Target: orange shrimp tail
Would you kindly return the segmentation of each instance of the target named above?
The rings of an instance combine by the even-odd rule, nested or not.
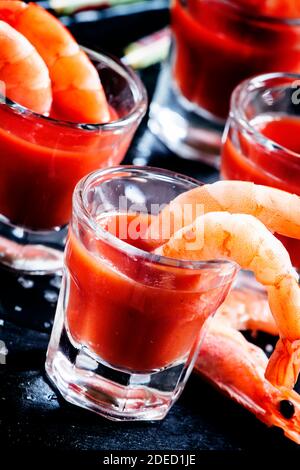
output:
[[[268,363],[265,374],[266,379],[275,386],[283,386],[292,389],[297,381],[300,370],[300,340],[292,341],[285,339],[279,339],[275,349]]]

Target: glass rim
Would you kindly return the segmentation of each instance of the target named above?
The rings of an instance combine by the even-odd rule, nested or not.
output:
[[[196,187],[205,184],[188,176],[175,172],[161,168],[146,166],[121,165],[95,171],[86,176],[77,183],[73,195],[73,209],[80,218],[93,232],[98,237],[99,237],[121,252],[138,258],[142,258],[149,263],[174,268],[178,268],[190,270],[219,269],[223,266],[231,266],[233,270],[238,268],[237,263],[233,261],[224,259],[214,259],[202,261],[184,260],[180,260],[149,252],[131,245],[125,241],[108,232],[98,224],[87,209],[84,202],[84,194],[87,188],[91,183],[99,178],[104,177],[110,174],[132,172],[138,174],[153,173],[184,182],[190,182]]]
[[[111,54],[97,51],[81,46],[79,47],[91,58],[103,62],[126,79],[132,91],[135,103],[129,113],[118,119],[105,123],[94,124],[88,123],[78,123],[66,120],[62,120],[40,114],[29,109],[0,94],[0,106],[6,106],[14,112],[18,114],[43,121],[53,125],[90,132],[97,131],[112,131],[124,128],[139,119],[144,113],[147,107],[148,101],[146,89],[138,75],[134,71],[133,69]]]
[[[265,136],[250,122],[246,115],[244,107],[244,97],[249,96],[249,92],[260,89],[265,91],[268,81],[284,80],[285,79],[291,83],[298,81],[300,84],[300,74],[280,72],[269,73],[258,75],[249,79],[247,79],[240,83],[234,90],[231,97],[230,111],[228,121],[226,127],[230,126],[230,121],[233,120],[240,130],[244,131],[263,147],[267,147],[269,152],[270,151],[277,153],[283,153],[294,158],[300,158],[300,153],[295,152]],[[227,131],[223,134],[227,137]]]
[[[212,0],[219,3],[223,3],[223,4],[231,6],[235,11],[241,13],[248,19],[254,21],[254,20],[264,22],[273,25],[300,26],[300,17],[298,18],[281,17],[277,16],[264,15],[252,13],[248,11],[241,5],[236,4],[234,0]]]

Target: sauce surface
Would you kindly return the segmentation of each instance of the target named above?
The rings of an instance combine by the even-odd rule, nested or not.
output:
[[[219,280],[212,270],[204,269],[196,273],[185,269],[152,264],[141,258],[123,253],[102,241],[93,239],[87,234],[83,235],[83,243],[78,241],[71,229],[66,252],[66,264],[69,274],[70,292],[66,315],[69,332],[74,341],[86,346],[102,360],[117,368],[146,372],[159,369],[184,360],[197,344],[200,332],[205,320],[218,306],[228,292],[229,284],[220,286]],[[132,245],[147,247],[146,241],[126,239]],[[132,218],[125,215],[116,215],[117,223],[122,219],[129,224]],[[151,219],[145,216],[145,227]]]
[[[229,3],[212,0],[189,0],[185,2],[174,0],[171,10],[171,17],[172,29],[175,41],[173,68],[175,81],[182,95],[188,100],[218,118],[226,119],[229,109],[230,96],[233,90],[242,80],[262,73],[283,71],[288,72],[300,72],[300,26],[292,25],[282,25],[253,18],[249,20],[245,12],[236,8],[235,3],[251,5],[249,1],[242,1]],[[278,1],[276,11],[289,13],[285,7],[286,1],[282,2],[280,10]],[[265,3],[264,14],[268,13]],[[269,13],[273,14],[271,6]]]
[[[72,195],[75,186],[80,179],[94,170],[118,164],[123,159],[131,139],[131,131],[125,130],[126,134],[111,131],[103,132],[89,132],[66,126],[59,126],[45,120],[15,114],[4,106],[0,106],[0,138],[1,160],[0,183],[0,212],[14,224],[37,230],[45,230],[66,224],[70,220]]]

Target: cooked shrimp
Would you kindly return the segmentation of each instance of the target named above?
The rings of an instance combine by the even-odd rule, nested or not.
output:
[[[32,272],[32,269],[36,271],[43,261],[47,261],[47,272],[59,272],[63,263],[63,253],[60,251],[52,248],[37,244],[32,244],[22,245],[1,236],[0,237],[0,241],[1,263],[5,265],[13,268],[19,271],[23,271]]]
[[[38,53],[26,38],[6,23],[0,20],[0,80],[4,83],[5,87],[4,92],[8,98],[18,103],[31,110],[41,114],[46,114],[50,111],[52,99],[51,85],[47,67]]]
[[[219,308],[217,312],[218,319],[226,322],[230,324],[232,328],[242,331],[246,330],[261,331],[274,335],[278,335],[278,330],[270,309],[267,297],[264,291],[260,291],[256,289],[250,289],[247,287],[242,285],[233,289]]]
[[[218,314],[211,322],[204,338],[196,364],[195,369],[227,395],[256,415],[262,421],[268,425],[282,428],[285,435],[300,445],[300,398],[297,393],[284,387],[278,388],[273,386],[264,376],[265,371],[268,361],[267,357],[260,348],[248,342],[238,331],[231,327],[230,322],[220,320]]]
[[[48,67],[52,84],[53,94],[53,103],[54,111],[63,119],[85,123],[101,123],[110,121],[110,113],[104,92],[97,71],[84,52],[79,47],[75,40],[65,27],[53,16],[43,8],[33,3],[28,4],[15,0],[0,0],[0,20],[5,21],[26,37],[39,53]]]
[[[270,307],[280,334],[280,338],[266,370],[266,377],[275,385],[285,386],[291,388],[295,385],[300,367],[300,289],[298,285],[298,276],[292,265],[287,251],[283,246],[260,221],[251,215],[239,214],[231,214],[227,212],[212,212],[196,219],[190,226],[185,227],[179,231],[165,244],[156,250],[157,253],[173,258],[189,260],[205,260],[223,258],[234,261],[243,268],[253,272],[258,282],[262,283],[267,290]],[[198,236],[202,228],[202,236]]]
[[[218,182],[197,187],[180,195],[161,211],[158,219],[149,228],[153,247],[158,246],[167,240],[163,233],[171,232],[170,235],[183,226],[191,224],[197,216],[197,209],[201,210],[205,213],[219,211],[226,211],[232,213],[242,213],[252,215],[259,219],[268,227],[270,231],[293,238],[300,239],[300,197],[275,188],[259,185],[250,182],[238,181],[218,181]],[[165,227],[168,231],[163,231]]]

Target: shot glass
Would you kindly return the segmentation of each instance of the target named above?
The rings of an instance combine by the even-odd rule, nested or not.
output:
[[[183,158],[202,161],[216,167],[220,164],[221,137],[229,109],[230,96],[234,88],[242,81],[254,75],[270,72],[300,72],[300,18],[278,17],[255,14],[254,7],[235,0],[172,0],[171,5],[171,23],[173,42],[169,59],[162,69],[150,113],[149,127],[170,149]]]
[[[244,180],[277,188],[300,195],[300,74],[277,73],[261,75],[245,81],[234,90],[231,101],[231,109],[224,136],[224,142],[222,156],[221,174],[224,179],[237,180]],[[295,239],[277,235],[287,248],[294,266],[300,270],[300,241]]]
[[[147,102],[145,89],[136,74],[116,59],[90,50],[85,50],[98,71],[113,117],[112,121],[104,124],[96,125],[70,123],[39,115],[30,111],[2,96],[0,103],[0,239],[1,263],[16,270],[29,272],[35,274],[54,272],[62,268],[62,251],[67,225],[71,216],[72,194],[76,184],[82,177],[94,170],[111,166],[120,163],[146,110]]]
[[[96,412],[105,417],[115,420],[158,420],[163,418],[180,394],[191,372],[198,353],[206,321],[216,310],[227,295],[237,269],[236,265],[227,261],[195,262],[168,259],[141,248],[148,240],[140,240],[141,226],[145,221],[147,227],[163,203],[168,203],[179,194],[198,185],[194,180],[168,171],[147,167],[116,167],[111,169],[95,172],[79,182],[75,190],[73,200],[73,212],[65,254],[65,272],[46,361],[46,370],[50,378],[67,401]],[[121,229],[122,220],[128,230]]]

